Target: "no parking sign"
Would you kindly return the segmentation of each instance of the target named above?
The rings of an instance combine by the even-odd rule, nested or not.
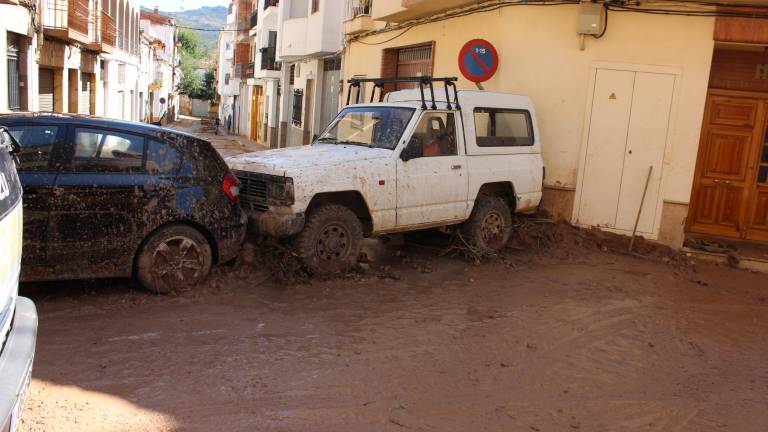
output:
[[[483,39],[473,39],[465,44],[460,51],[458,60],[460,70],[463,76],[472,82],[479,83],[489,80],[497,70],[499,61],[497,52],[494,46],[489,42]]]

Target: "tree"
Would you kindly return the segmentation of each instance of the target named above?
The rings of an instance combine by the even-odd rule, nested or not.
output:
[[[181,45],[180,50],[183,55],[187,55],[191,59],[197,60],[207,58],[207,52],[202,43],[198,33],[189,29],[183,28],[179,30],[177,37]]]
[[[215,93],[214,84],[215,76],[213,70],[207,70],[202,78],[197,72],[200,61],[207,58],[208,54],[201,42],[199,35],[194,30],[184,29],[180,29],[177,37],[180,44],[180,62],[181,76],[179,84],[179,90],[182,94],[186,94],[191,98],[207,100],[213,100]]]

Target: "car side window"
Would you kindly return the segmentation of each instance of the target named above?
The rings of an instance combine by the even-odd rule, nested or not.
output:
[[[74,135],[74,156],[72,164],[75,171],[137,172],[143,170],[144,142],[144,137],[125,133],[86,128],[75,128]]]
[[[58,126],[42,125],[13,125],[15,126],[7,126],[11,134],[21,145],[21,152],[19,155],[20,171],[46,171],[49,167],[49,161],[59,130]]]
[[[457,155],[457,147],[455,121],[454,114],[447,112],[425,112],[418,124],[408,144],[408,153],[414,157],[429,157],[450,156]]]
[[[151,139],[147,141],[147,158],[146,167],[148,172],[162,174],[175,174],[179,166],[181,159],[181,154],[171,144],[155,139]]]
[[[534,144],[534,139],[530,113],[525,110],[514,110],[490,108],[476,108],[474,111],[474,117],[477,146],[483,147],[530,146]]]

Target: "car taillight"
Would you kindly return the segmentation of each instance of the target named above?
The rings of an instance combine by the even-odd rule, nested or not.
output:
[[[227,196],[233,203],[237,204],[239,201],[239,197],[240,193],[239,188],[239,181],[236,176],[231,173],[227,173],[223,181],[222,187],[224,191]]]

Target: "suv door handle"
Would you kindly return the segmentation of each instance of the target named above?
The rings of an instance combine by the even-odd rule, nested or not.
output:
[[[458,165],[459,164],[455,165],[452,165],[451,168],[453,170],[457,170],[461,169],[462,165]]]

